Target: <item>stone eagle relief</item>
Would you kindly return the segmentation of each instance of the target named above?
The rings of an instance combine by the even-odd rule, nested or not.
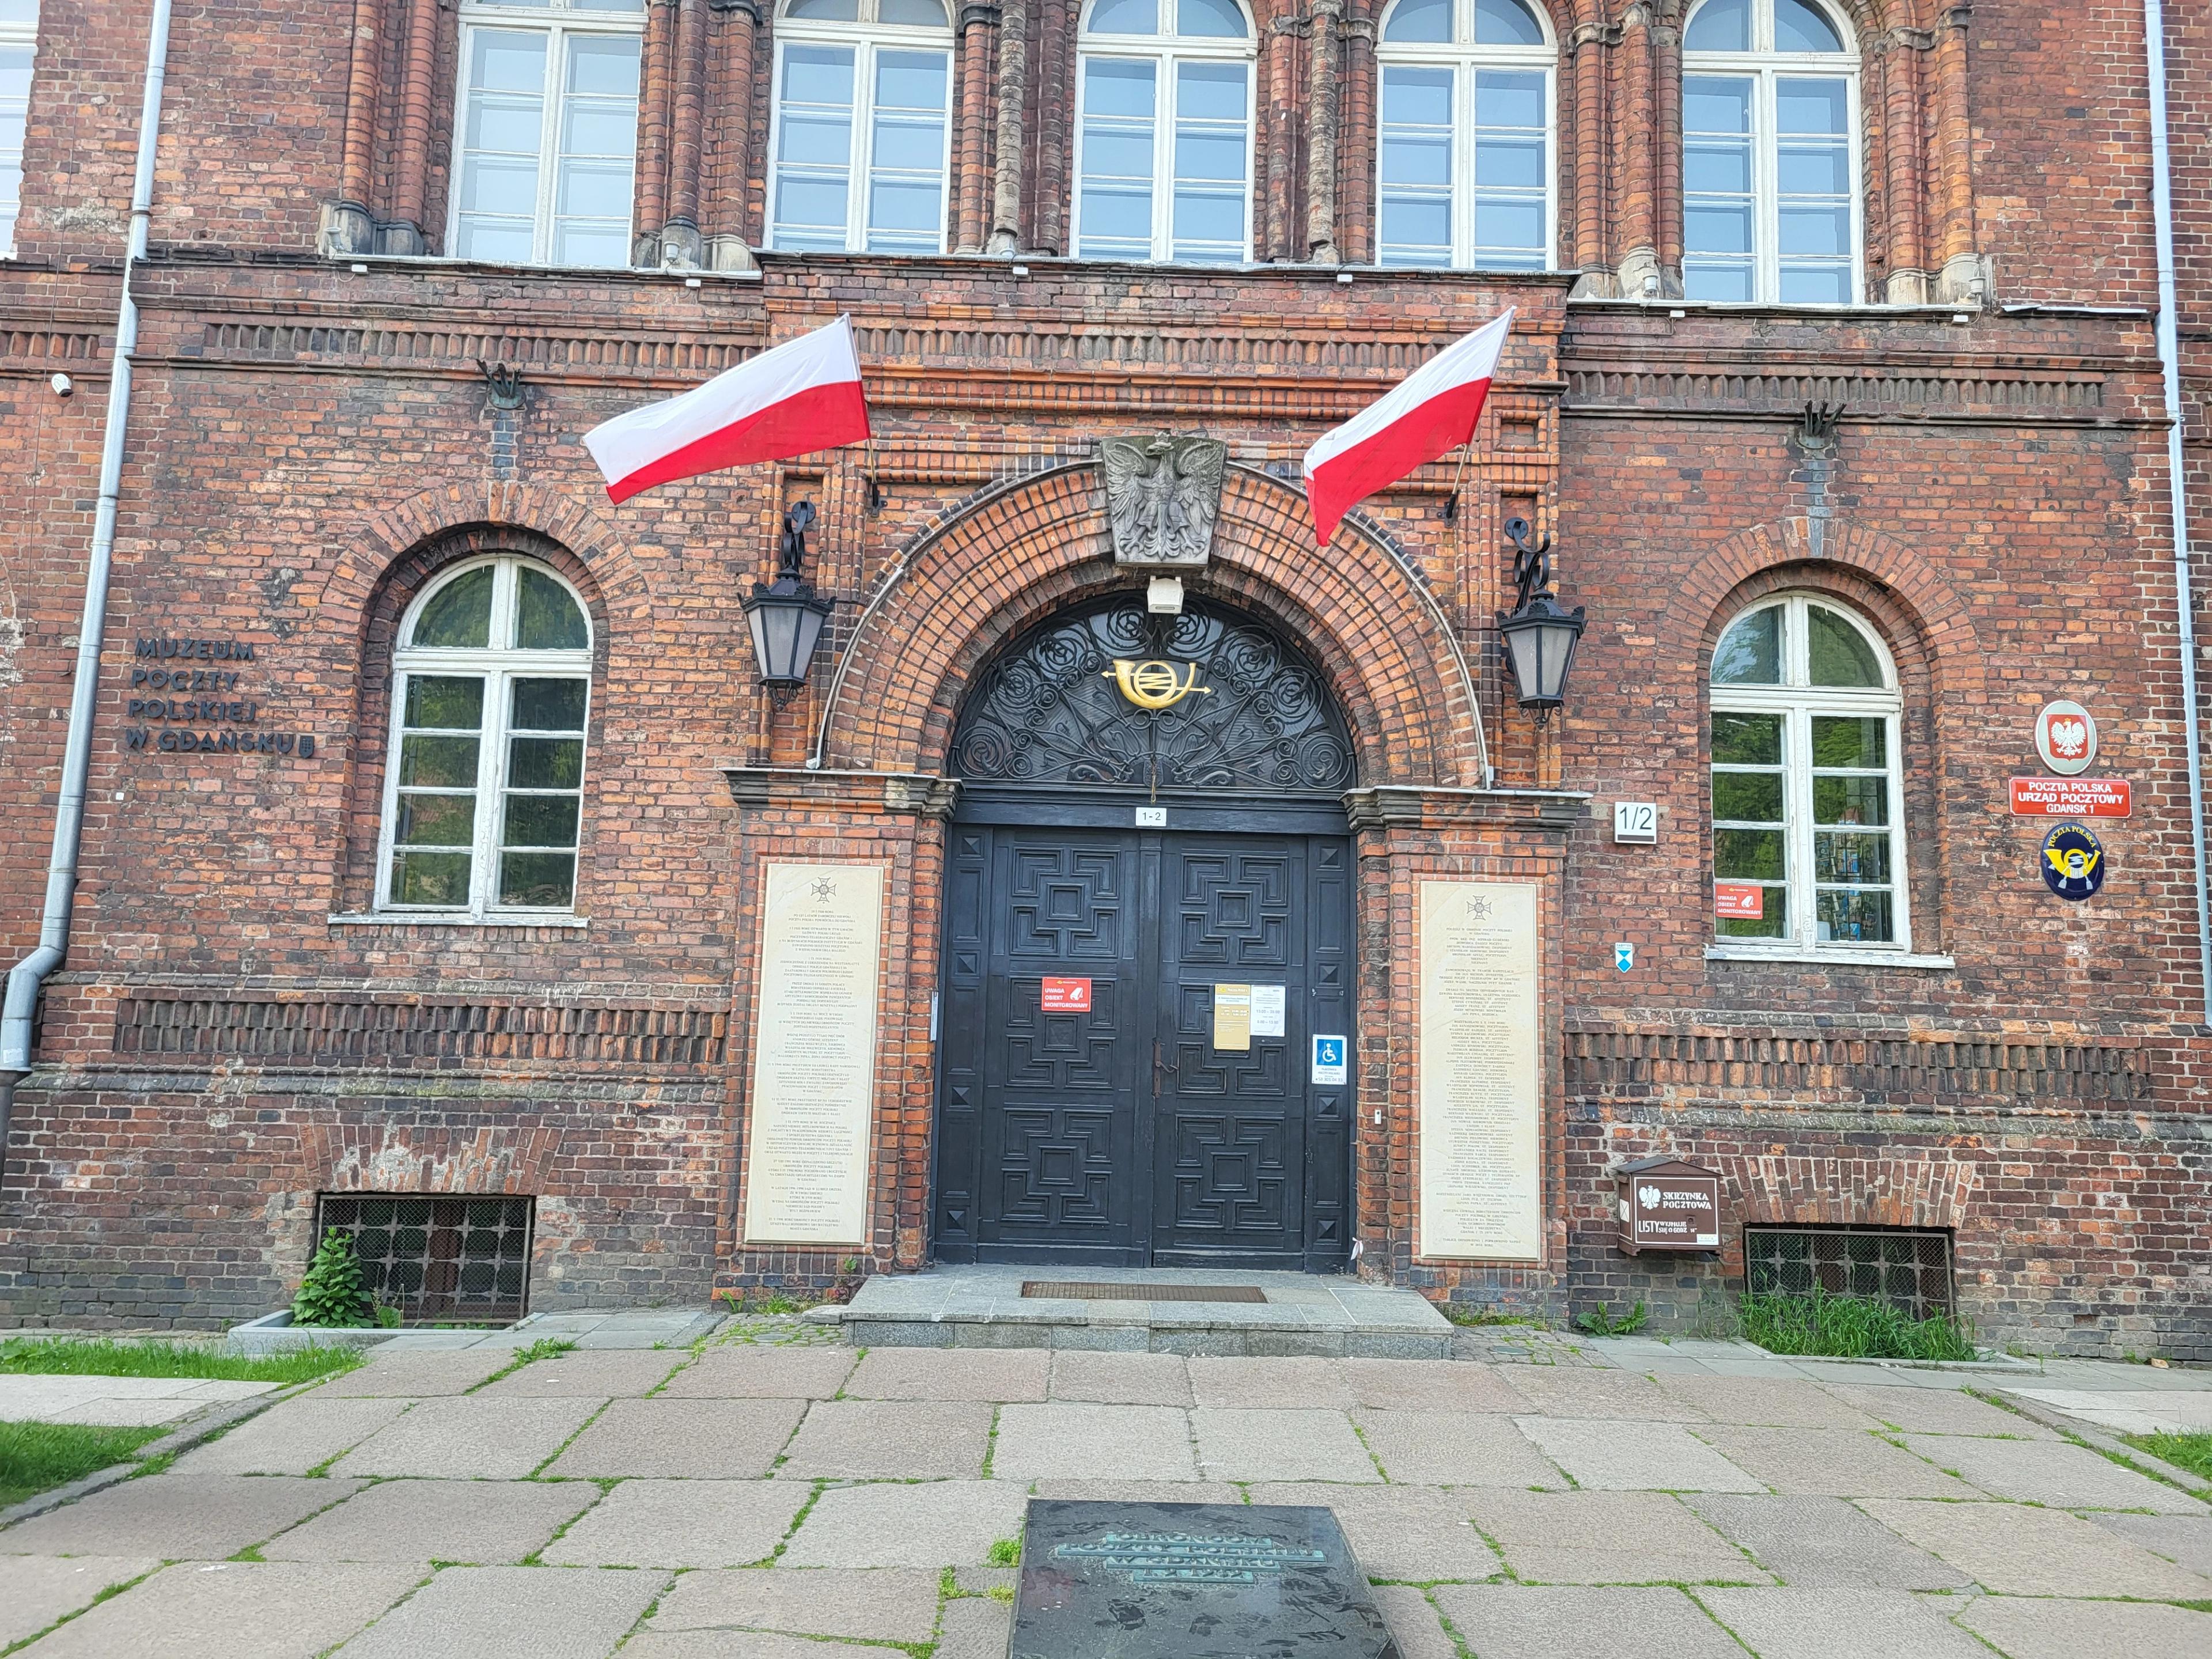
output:
[[[1117,567],[1144,569],[1187,569],[1204,568],[1209,559],[1227,459],[1227,445],[1211,439],[1172,436],[1164,433],[1151,439],[1102,439],[1099,452]]]

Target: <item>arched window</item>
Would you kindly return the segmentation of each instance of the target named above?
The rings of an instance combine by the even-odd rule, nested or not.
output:
[[[1813,0],[1705,0],[1691,15],[1683,40],[1684,285],[1692,299],[1835,304],[1853,303],[1860,294],[1858,58],[1846,23]]]
[[[775,118],[768,243],[775,249],[929,254],[944,251],[951,135],[951,27],[944,0],[788,0],[776,23]]]
[[[588,614],[573,590],[544,565],[509,555],[459,565],[416,600],[404,617],[394,665],[393,714],[378,890],[380,908],[483,915],[505,912],[568,911],[574,908],[592,649]]]
[[[448,249],[457,258],[516,264],[624,268],[629,264],[640,61],[646,0],[464,0],[460,7],[462,78]]]
[[[1074,246],[1079,258],[1237,264],[1249,258],[1253,29],[1238,0],[1092,0],[1081,35],[1078,95]]]
[[[39,0],[0,0],[0,257],[13,250],[15,227],[20,207],[28,103],[39,25]]]
[[[1711,677],[1711,763],[1716,927],[1723,941],[1768,940],[1798,949],[1910,948],[1899,743],[1900,700],[1890,654],[1866,625],[1824,597],[1794,595],[1761,602],[1730,623],[1714,652]]]
[[[1552,263],[1555,214],[1552,142],[1555,47],[1537,10],[1521,0],[1398,0],[1383,18],[1377,52],[1381,67],[1380,141],[1378,145],[1379,262],[1384,265],[1543,270]]]

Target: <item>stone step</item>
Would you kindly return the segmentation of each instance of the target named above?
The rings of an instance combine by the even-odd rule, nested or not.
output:
[[[1455,1331],[1435,1308],[1416,1292],[1341,1276],[1208,1269],[1121,1269],[994,1267],[939,1267],[919,1273],[872,1276],[849,1305],[812,1310],[809,1319],[839,1324],[855,1346],[955,1347],[1035,1347],[1176,1353],[1204,1357],[1450,1358]],[[1024,1282],[1070,1280],[1144,1287],[1255,1286],[1266,1299],[1249,1302],[1023,1297]]]

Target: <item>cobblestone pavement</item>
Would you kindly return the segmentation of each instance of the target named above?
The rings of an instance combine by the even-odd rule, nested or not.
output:
[[[594,1346],[519,1365],[512,1346],[386,1350],[357,1371],[289,1396],[173,1463],[0,1529],[0,1652],[62,1656],[530,1659],[998,1659],[1006,1653],[1013,1571],[1006,1565],[1027,1495],[1327,1504],[1336,1511],[1408,1659],[1570,1655],[1787,1659],[2092,1659],[2212,1655],[2212,1508],[2181,1487],[2100,1455],[2094,1418],[2070,1433],[2061,1399],[1997,1403],[2007,1387],[2094,1400],[2080,1409],[2186,1421],[2202,1412],[2212,1376],[2075,1363],[2030,1375],[1766,1364],[1731,1346],[1520,1340],[1516,1361],[1192,1358],[1167,1354],[845,1347],[798,1323],[731,1325],[690,1347]]]

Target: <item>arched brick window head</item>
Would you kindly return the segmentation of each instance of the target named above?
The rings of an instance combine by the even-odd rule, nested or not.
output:
[[[424,592],[404,617],[394,661],[392,737],[376,890],[380,909],[475,919],[574,911],[592,653],[590,616],[573,589],[551,570],[532,560],[505,554],[459,564]]]
[[[1863,295],[1859,58],[1846,21],[1812,0],[1703,0],[1689,15],[1683,40],[1683,283],[1691,300],[1801,304],[1855,304]]]

